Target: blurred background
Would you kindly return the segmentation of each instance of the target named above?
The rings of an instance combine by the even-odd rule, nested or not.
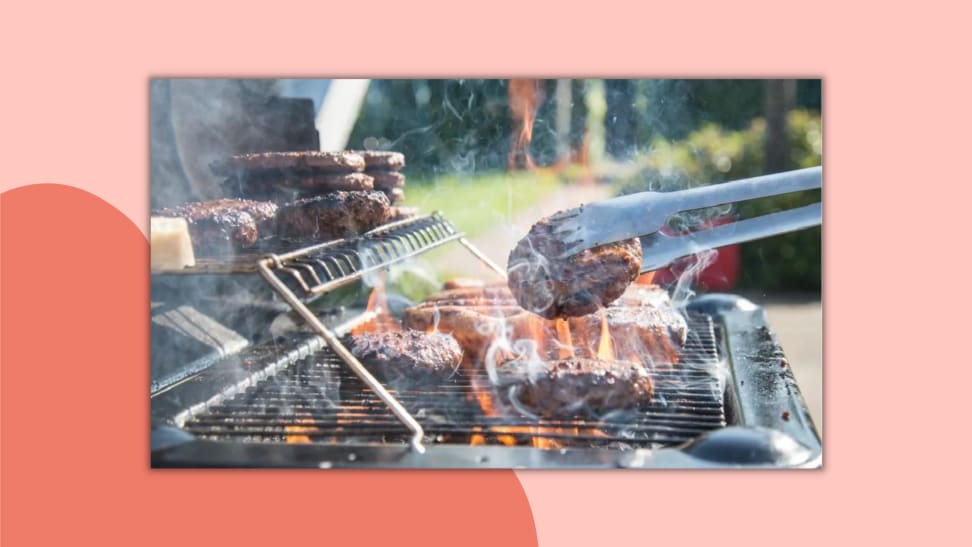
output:
[[[151,81],[152,208],[220,196],[220,182],[208,170],[209,163],[234,153],[288,150],[388,149],[406,154],[406,204],[426,212],[441,210],[482,250],[502,266],[514,244],[538,218],[583,203],[644,190],[668,191],[822,164],[822,80],[696,79],[609,80],[599,79],[418,79],[293,80],[161,79]],[[817,425],[822,432],[822,380],[821,231],[820,227],[719,250],[702,263],[689,259],[655,275],[654,282],[668,284],[692,267],[694,291],[737,292],[764,306],[795,371]],[[754,201],[736,208],[712,208],[671,219],[670,231],[725,222],[820,200],[819,190]],[[441,278],[484,273],[459,249],[443,249],[428,257]]]

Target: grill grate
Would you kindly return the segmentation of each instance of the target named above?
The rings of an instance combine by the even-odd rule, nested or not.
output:
[[[353,239],[334,241],[308,247],[292,252],[274,256],[272,269],[291,291],[306,298],[322,294],[360,278],[366,273],[382,269],[454,240],[462,240],[462,235],[450,222],[439,214],[430,215],[385,225]]]
[[[657,447],[682,443],[710,430],[726,426],[723,398],[725,384],[714,325],[710,317],[693,315],[689,318],[689,336],[676,367],[654,370],[655,394],[651,404],[642,410],[618,412],[596,419],[535,420],[527,417],[486,415],[477,399],[477,387],[490,385],[485,375],[471,375],[457,372],[446,385],[410,390],[385,387],[416,418],[426,432],[425,443],[492,444],[513,444],[546,447],[626,446]],[[275,374],[185,421],[183,429],[203,439],[257,443],[408,444],[409,434],[377,395],[368,389],[330,349],[325,348],[306,358],[291,363]]]

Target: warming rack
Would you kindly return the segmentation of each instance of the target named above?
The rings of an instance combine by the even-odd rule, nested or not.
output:
[[[282,254],[271,254],[257,261],[257,270],[266,281],[323,340],[328,347],[341,359],[362,382],[376,394],[392,413],[411,433],[410,445],[416,452],[424,452],[423,441],[425,434],[421,425],[411,414],[363,365],[352,353],[333,330],[329,328],[308,308],[307,303],[317,297],[451,242],[457,241],[481,262],[505,279],[505,271],[469,242],[459,230],[438,211],[431,214],[384,225],[353,239],[343,239],[310,246]]]

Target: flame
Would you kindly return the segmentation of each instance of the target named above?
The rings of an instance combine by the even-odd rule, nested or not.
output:
[[[529,149],[532,138],[532,133],[536,112],[542,99],[540,80],[532,79],[510,79],[508,86],[508,99],[513,121],[513,133],[508,160],[508,166],[510,170],[522,167],[531,170],[535,168],[535,164],[530,154]]]
[[[386,283],[386,272],[382,271],[379,275],[374,287],[369,297],[365,312],[370,312],[374,314],[374,319],[363,323],[353,328],[352,335],[359,335],[369,333],[379,333],[392,331],[400,328],[396,320],[391,316],[387,300]]]
[[[558,349],[558,357],[561,359],[571,358],[575,356],[572,338],[568,322],[560,317],[555,320],[555,327],[558,339],[560,343]]]
[[[635,284],[646,285],[652,285],[656,272],[652,271],[640,275],[635,281]]]
[[[611,360],[615,359],[615,353],[608,326],[608,321],[606,312],[604,308],[599,308],[599,313],[601,318],[600,337],[596,356],[600,359],[607,360]]]
[[[297,425],[287,425],[284,429],[288,434],[286,437],[286,444],[307,444],[312,442],[309,436],[300,434],[300,433],[315,432],[319,431],[316,427],[312,427]],[[298,418],[294,421],[299,424],[315,424],[314,420],[311,418]]]

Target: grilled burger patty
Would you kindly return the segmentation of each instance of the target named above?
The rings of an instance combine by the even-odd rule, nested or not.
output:
[[[405,176],[400,173],[388,171],[366,171],[366,173],[374,179],[374,188],[380,190],[389,190],[397,188],[403,188],[405,185]]]
[[[213,162],[210,167],[213,173],[218,176],[235,176],[246,173],[257,173],[276,170],[285,170],[295,172],[334,172],[338,173],[359,172],[365,169],[365,158],[361,155],[350,151],[332,152],[310,151],[291,151],[289,152],[269,152],[235,155],[223,161]]]
[[[349,152],[363,156],[365,163],[365,169],[368,171],[376,170],[387,171],[397,171],[402,169],[405,165],[405,155],[399,152],[389,151],[363,150],[354,150]]]
[[[280,207],[277,216],[277,233],[280,238],[297,241],[334,239],[358,235],[381,225],[390,219],[392,211],[387,197],[382,192],[337,191],[314,197],[299,199]]]
[[[553,321],[541,319],[521,308],[505,285],[489,285],[481,288],[461,288],[446,290],[431,296],[421,303],[405,310],[402,321],[406,327],[423,331],[434,330],[452,334],[472,359],[481,360],[496,336],[503,336],[510,342],[536,338],[538,331],[548,345],[538,348],[541,354],[556,355],[557,327]],[[606,321],[617,355],[629,358],[635,356],[656,366],[676,364],[689,329],[684,318],[672,305],[666,290],[657,286],[633,285],[617,300],[604,311],[567,319],[567,324],[576,354],[580,357],[594,357],[599,343],[602,322]]]
[[[548,219],[543,219],[532,227],[527,236],[520,240],[508,258],[508,283],[513,295],[522,307],[545,318],[579,316],[591,313],[617,299],[639,275],[642,257],[640,241],[636,238],[593,248],[566,258],[553,258],[560,254],[561,243],[552,233],[552,227]]]
[[[279,201],[288,201],[334,191],[372,191],[374,187],[374,179],[365,173],[311,173],[280,171],[269,171],[257,174],[250,174],[229,178],[223,186],[227,193],[261,199],[273,199]]]
[[[588,413],[602,415],[612,411],[641,408],[650,404],[653,392],[653,384],[648,372],[642,365],[628,362],[578,358],[532,362],[520,360],[509,361],[497,366],[498,386],[501,396],[515,398],[521,407],[532,413],[551,418]],[[509,387],[514,387],[511,394]]]
[[[266,235],[270,233],[278,208],[273,202],[238,199],[219,199],[210,201],[185,203],[177,207],[161,209],[153,212],[152,216],[181,217],[187,221],[195,254],[206,255],[229,253],[254,246],[262,234]]]
[[[395,188],[388,190],[381,191],[387,196],[391,203],[397,203],[404,200],[405,196],[404,191],[400,188]]]
[[[352,336],[351,349],[352,353],[384,382],[393,384],[399,381],[406,381],[410,383],[436,382],[450,376],[462,360],[462,350],[453,337],[439,333],[428,334],[412,330],[390,332]]]

